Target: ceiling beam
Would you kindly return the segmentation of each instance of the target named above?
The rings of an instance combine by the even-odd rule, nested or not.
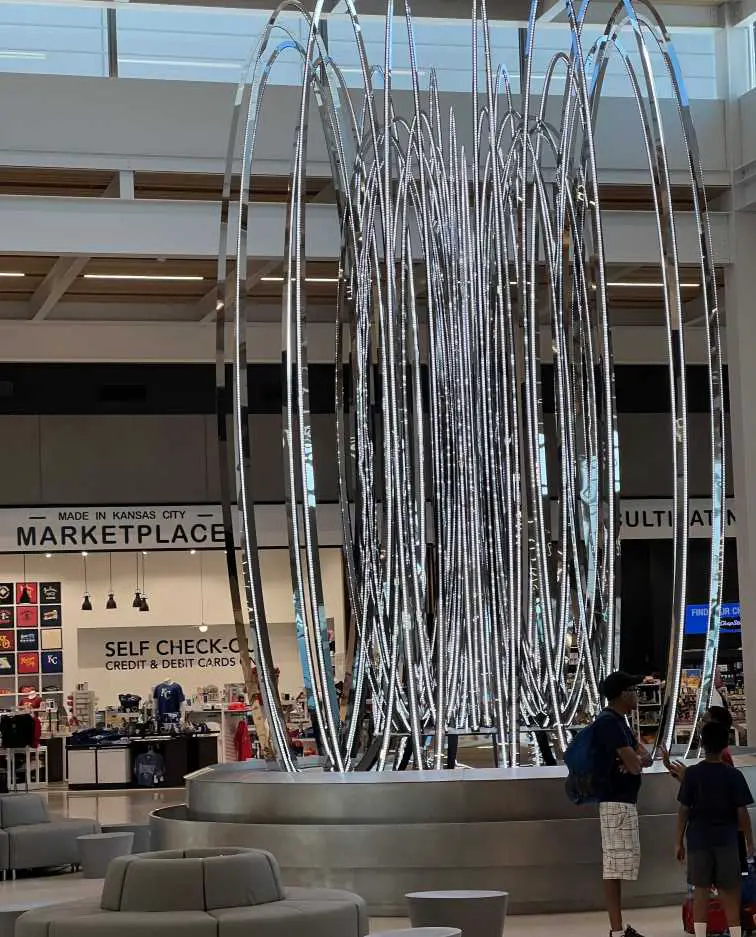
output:
[[[0,320],[0,344],[5,362],[90,362],[95,363],[215,362],[215,335],[213,327],[189,322],[142,322],[124,323],[60,321],[52,320],[36,324],[16,320]],[[613,328],[614,358],[616,364],[667,364],[667,333],[663,326],[619,326]],[[247,344],[250,363],[281,363],[281,323],[277,321],[266,323],[248,323]],[[308,360],[312,363],[332,363],[334,354],[334,322],[307,323]],[[686,356],[689,364],[704,364],[707,359],[707,330],[692,328],[686,334]],[[551,333],[547,327],[541,330],[541,353],[544,359],[552,355]],[[232,331],[229,326],[227,333],[227,350],[232,354]],[[344,348],[347,356],[350,343],[347,337]]]
[[[217,309],[217,285],[214,285],[197,303],[198,316],[202,324],[207,324],[215,320]],[[246,292],[248,293],[258,285],[262,278],[275,272],[281,265],[281,260],[276,259],[266,261],[252,274],[246,280]],[[236,274],[235,264],[231,263],[229,271],[229,279],[233,279]],[[226,303],[226,317],[228,318],[230,310],[234,307],[230,301]]]
[[[46,319],[66,292],[88,264],[92,257],[83,255],[59,257],[30,299],[27,308],[27,318],[37,322]],[[125,172],[115,176],[100,197],[105,198],[118,197],[122,190],[122,177],[127,175]],[[133,198],[133,173],[131,173],[132,191],[131,197]]]
[[[56,261],[47,275],[29,300],[27,310],[27,317],[36,322],[46,319],[69,288],[90,262],[90,256],[75,256],[71,257],[59,257]]]
[[[101,257],[217,258],[220,206],[216,203],[138,199],[133,200],[0,195],[0,254],[88,255]],[[633,265],[660,264],[656,217],[652,211],[602,211],[606,261],[614,264]],[[259,260],[280,261],[285,241],[286,205],[258,202],[251,207],[248,222],[248,255]],[[338,260],[341,235],[336,205],[308,204],[303,208],[306,217],[305,256],[310,260]],[[675,212],[680,264],[697,264],[700,260],[698,226],[692,211]],[[729,215],[713,211],[710,215],[714,263],[722,265],[731,262]],[[414,224],[410,235],[420,241],[419,232]],[[234,255],[234,245],[229,237],[229,257]],[[233,229],[235,212],[232,208],[229,226]]]

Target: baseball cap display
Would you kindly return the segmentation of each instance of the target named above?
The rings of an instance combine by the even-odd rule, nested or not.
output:
[[[39,633],[37,629],[30,629],[26,630],[17,630],[17,651],[38,650],[39,646]]]
[[[27,582],[18,582],[16,585],[16,605],[35,605],[38,600],[38,588],[37,583]]]
[[[36,652],[30,652],[26,653],[17,653],[17,668],[19,674],[34,674],[39,673],[40,667],[39,654]]]
[[[41,652],[41,672],[47,674],[58,673],[62,673],[63,667],[63,652],[59,650]]]
[[[16,607],[16,626],[19,628],[34,628],[38,627],[39,621],[39,608],[35,605],[25,605]]]
[[[40,605],[40,623],[42,627],[53,626],[58,626],[62,624],[61,606],[57,605]]]
[[[40,701],[39,688],[30,678],[39,679],[38,674],[49,674],[47,692],[61,693],[63,672],[61,582],[20,582],[0,583],[0,678],[5,678],[0,687],[0,694],[9,697],[16,695],[18,705],[29,705],[28,694],[33,693],[35,701]],[[22,679],[28,674],[26,684]]]
[[[45,605],[50,604],[59,605],[61,601],[61,582],[42,582],[39,586],[39,598],[40,604]]]
[[[54,650],[62,648],[62,631],[58,628],[41,629],[41,650]]]

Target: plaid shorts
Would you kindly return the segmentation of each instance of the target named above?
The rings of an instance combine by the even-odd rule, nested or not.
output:
[[[638,813],[636,804],[610,802],[600,803],[599,808],[603,857],[603,879],[608,880],[636,881],[638,877],[640,864],[640,846]]]

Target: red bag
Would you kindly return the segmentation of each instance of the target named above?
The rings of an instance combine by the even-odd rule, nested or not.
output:
[[[707,933],[708,937],[718,937],[729,934],[726,916],[720,900],[716,895],[712,894],[709,903]],[[741,922],[744,934],[753,934],[756,930],[756,903],[744,903],[741,909]],[[693,907],[693,899],[691,893],[682,904],[682,919],[684,931],[688,934],[694,934]]]
[[[713,894],[709,901],[707,933],[708,937],[716,937],[728,934],[728,927],[726,915],[720,899]],[[683,903],[682,910],[682,916],[683,928],[687,934],[694,934],[693,905],[693,898],[690,893]]]

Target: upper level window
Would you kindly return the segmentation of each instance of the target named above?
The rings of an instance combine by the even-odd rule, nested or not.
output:
[[[2,3],[0,7],[0,71],[6,72],[85,76],[108,76],[106,20],[105,10],[93,4],[69,6],[64,3],[44,4],[28,4]]]

